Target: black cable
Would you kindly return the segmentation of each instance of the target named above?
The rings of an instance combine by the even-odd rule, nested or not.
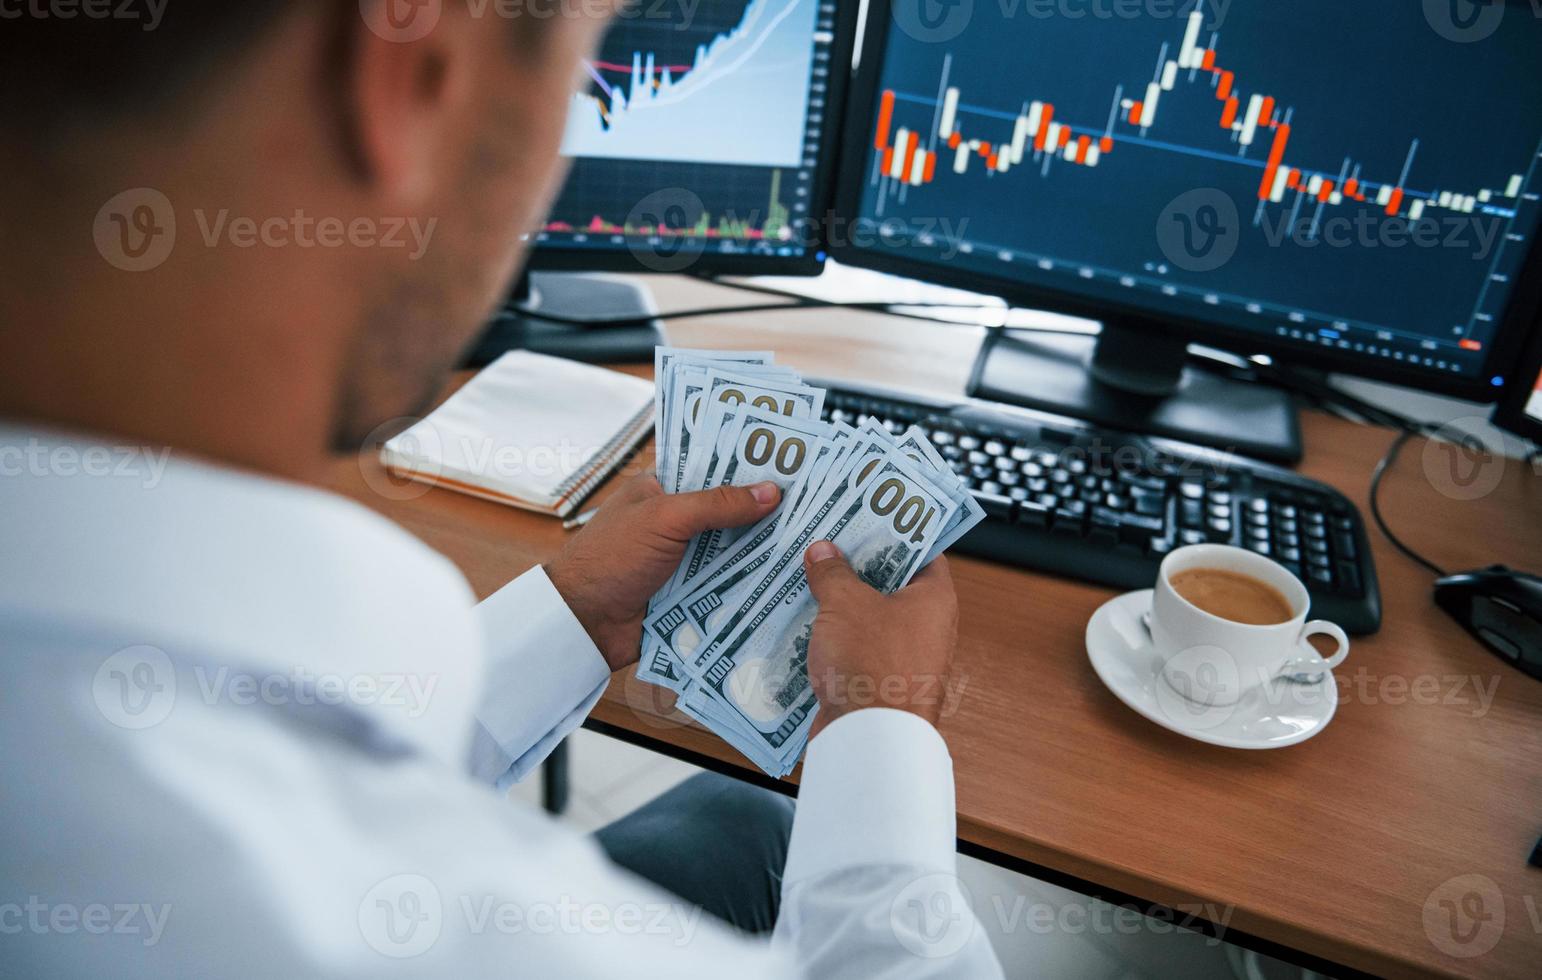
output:
[[[1379,491],[1385,473],[1394,464],[1402,449],[1410,439],[1424,431],[1424,427],[1416,426],[1400,432],[1374,470],[1370,483],[1369,496],[1371,513],[1378,528],[1394,546],[1405,555],[1432,572],[1439,578],[1446,578],[1447,572],[1412,549],[1394,534],[1385,520],[1380,508]]]
[[[597,329],[614,329],[645,326],[657,321],[668,321],[712,316],[781,311],[789,312],[817,309],[843,309],[887,313],[897,304],[885,302],[841,302],[811,299],[802,299],[786,303],[768,303],[691,308],[648,315],[607,318],[593,318],[575,317],[520,308],[511,308],[500,313],[500,317],[514,316],[569,326]],[[918,303],[900,305],[924,308],[975,309],[977,304]],[[944,324],[952,321],[937,320]]]
[[[982,325],[913,313],[917,309],[986,310],[975,302],[954,302],[834,301],[802,296],[773,289],[715,280],[709,280],[726,287],[787,297],[791,302],[735,305],[692,308],[649,315],[608,318],[584,318],[513,307],[506,308],[494,319],[517,318],[532,319],[559,325],[595,329],[620,329],[648,326],[655,322],[761,312],[790,312],[837,309],[872,312],[913,319],[940,325],[980,329]],[[983,328],[1040,333],[1054,333],[1084,335],[1083,331],[1066,328],[1013,326]]]

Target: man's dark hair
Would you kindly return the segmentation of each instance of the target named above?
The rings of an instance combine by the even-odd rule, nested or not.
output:
[[[0,7],[0,134],[44,139],[138,114],[157,113],[198,90],[262,36],[296,0],[6,0]],[[330,3],[338,0],[302,0],[311,3]]]

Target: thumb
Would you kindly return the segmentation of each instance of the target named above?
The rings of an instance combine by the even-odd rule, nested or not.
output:
[[[658,504],[663,510],[665,525],[669,530],[683,538],[688,538],[710,529],[740,527],[756,522],[771,512],[780,501],[780,491],[775,483],[766,482],[745,487],[724,486],[708,490],[671,495],[659,498]]]
[[[805,556],[807,577],[814,598],[823,607],[830,603],[837,603],[865,592],[872,592],[871,588],[859,578],[837,546],[828,541],[818,541],[809,548]]]

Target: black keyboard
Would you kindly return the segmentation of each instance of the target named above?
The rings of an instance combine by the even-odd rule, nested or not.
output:
[[[1061,417],[978,400],[944,400],[864,386],[815,382],[828,387],[825,415],[855,425],[874,417],[896,435],[917,424],[970,487],[989,517],[954,547],[964,553],[1123,589],[1151,587],[1162,558],[1176,547],[1209,542],[1244,547],[1282,563],[1307,585],[1312,597],[1312,617],[1332,620],[1353,634],[1373,633],[1381,625],[1380,597],[1364,524],[1353,504],[1333,488],[1269,464],[1176,441],[1104,429]]]

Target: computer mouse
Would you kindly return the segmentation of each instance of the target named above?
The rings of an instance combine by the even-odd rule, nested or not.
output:
[[[1496,565],[1484,569],[1450,575],[1436,581],[1435,602],[1495,653],[1534,678],[1542,679],[1542,577]]]

